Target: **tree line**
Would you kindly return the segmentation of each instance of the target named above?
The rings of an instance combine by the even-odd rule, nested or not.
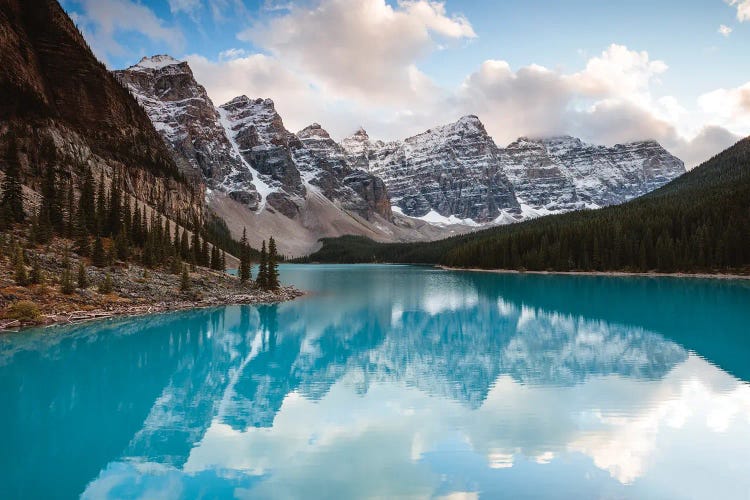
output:
[[[750,272],[750,181],[750,139],[745,139],[707,162],[654,192],[625,204],[593,211],[583,211],[546,217],[429,243],[403,244],[379,244],[364,238],[352,237],[324,240],[322,249],[305,260],[323,262],[389,262],[441,264],[453,267],[547,271],[701,272]]]
[[[108,183],[102,171],[97,180],[88,166],[83,167],[76,183],[72,176],[66,177],[54,162],[55,158],[54,145],[47,142],[40,143],[40,158],[49,159],[46,168],[42,169],[37,188],[41,199],[36,209],[29,208],[24,201],[23,185],[15,142],[11,136],[6,154],[6,167],[0,189],[0,231],[6,231],[14,227],[27,227],[27,239],[34,244],[48,244],[56,235],[73,241],[72,250],[81,257],[89,258],[93,266],[103,268],[113,265],[116,261],[141,263],[147,269],[164,267],[184,278],[188,267],[194,269],[199,266],[219,271],[226,271],[227,247],[240,258],[243,278],[250,268],[252,260],[260,260],[261,273],[256,281],[258,286],[268,289],[278,289],[278,255],[275,241],[271,237],[268,248],[258,252],[250,247],[245,233],[241,242],[233,239],[224,221],[212,215],[205,221],[173,221],[139,201],[127,191],[124,172],[115,171]],[[17,283],[34,283],[22,274],[26,267],[23,257],[18,258],[16,249],[12,249],[14,266],[19,269]]]

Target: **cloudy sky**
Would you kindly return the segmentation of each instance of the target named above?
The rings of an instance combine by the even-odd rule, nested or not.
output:
[[[750,133],[750,0],[630,0],[626,2],[603,2],[595,0],[297,0],[61,0],[97,54],[113,70],[133,65],[144,55],[167,53],[189,62],[195,74],[218,106],[238,95],[273,98],[288,128],[294,131],[318,121],[338,140],[363,125],[373,138],[400,139],[471,113],[479,116],[500,147],[519,137],[568,134],[602,145],[653,137],[692,167]]]

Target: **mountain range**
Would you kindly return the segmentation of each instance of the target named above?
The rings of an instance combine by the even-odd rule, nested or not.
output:
[[[241,96],[216,107],[203,87],[197,82],[188,64],[166,55],[144,57],[138,64],[113,73],[145,110],[170,151],[173,159],[187,178],[206,183],[208,207],[224,218],[236,235],[246,226],[254,244],[274,234],[287,255],[303,255],[318,247],[319,238],[355,234],[381,241],[424,241],[494,225],[512,223],[550,214],[618,204],[660,187],[685,172],[684,164],[652,140],[607,147],[590,145],[572,137],[521,138],[503,149],[497,146],[478,117],[468,116],[401,141],[372,141],[363,128],[337,143],[320,124],[313,124],[296,133],[287,130],[272,101]]]

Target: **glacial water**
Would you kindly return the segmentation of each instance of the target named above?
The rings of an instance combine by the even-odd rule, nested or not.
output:
[[[712,280],[519,275],[452,272],[409,266],[282,266],[282,280],[313,292],[299,301],[273,306],[226,307],[0,335],[0,499],[111,498],[572,498],[750,498],[750,282]]]

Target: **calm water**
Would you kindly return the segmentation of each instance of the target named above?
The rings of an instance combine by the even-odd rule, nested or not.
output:
[[[750,498],[750,283],[667,279],[525,276],[446,272],[428,268],[381,266],[285,266],[281,277],[318,294],[280,306],[228,307],[0,336],[0,498],[356,498],[360,497],[613,498]]]

